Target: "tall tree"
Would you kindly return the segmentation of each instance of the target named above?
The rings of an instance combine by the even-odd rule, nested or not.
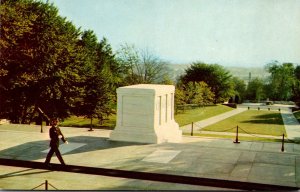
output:
[[[9,116],[9,114],[12,110],[17,108],[14,104],[17,99],[21,101],[24,99],[23,94],[18,94],[18,98],[14,98],[11,97],[15,95],[11,93],[14,88],[15,90],[17,86],[20,87],[25,84],[26,86],[26,80],[28,76],[24,73],[20,74],[18,80],[16,74],[14,74],[18,72],[18,68],[23,68],[27,66],[25,61],[31,54],[30,50],[26,49],[26,44],[22,46],[22,42],[26,37],[27,35],[31,33],[33,22],[37,19],[37,15],[30,12],[30,8],[24,4],[19,2],[9,1],[5,1],[0,4],[1,31],[0,34],[0,52],[1,54],[0,61],[0,112],[1,116]]]
[[[165,77],[166,79],[168,75],[169,77],[167,63],[162,61],[160,58],[151,53],[149,49],[144,49],[140,51],[140,55],[141,61],[139,67],[138,74],[141,78],[142,77],[144,83],[159,83],[163,81]]]
[[[239,103],[243,100],[246,89],[246,85],[244,81],[241,79],[237,77],[233,77],[232,80],[234,86],[235,96],[235,101],[233,102],[238,103]]]
[[[114,91],[117,83],[119,82],[119,78],[114,78],[114,71],[118,67],[115,60],[110,46],[105,38],[100,42],[98,42],[97,38],[93,31],[89,30],[83,32],[81,39],[79,43],[81,47],[82,52],[84,56],[84,60],[83,62],[84,66],[83,70],[84,74],[83,76],[85,79],[83,84],[84,88],[84,91],[79,99],[77,99],[76,106],[73,111],[77,115],[82,115],[90,118],[92,123],[93,118],[97,118],[103,120],[105,116],[110,114],[112,110],[110,109],[112,108],[111,103],[113,100]]]
[[[294,83],[292,87],[293,95],[293,100],[297,102],[298,104],[300,100],[300,67],[298,64],[295,68],[294,75],[295,73],[295,78]]]
[[[169,77],[167,64],[148,50],[149,49],[138,50],[132,45],[125,44],[121,46],[121,48],[118,53],[118,60],[121,65],[123,69],[124,79],[124,84],[127,85],[143,83],[160,83],[165,81]]]
[[[139,64],[140,58],[138,53],[135,47],[132,45],[124,44],[126,45],[121,45],[121,48],[118,50],[117,55],[117,59],[121,66],[122,76],[123,81],[123,85],[129,85],[139,83],[143,80],[136,75],[137,71],[137,69],[136,69]]]
[[[251,100],[256,100],[254,101],[259,102],[263,99],[266,99],[265,89],[265,85],[263,80],[259,78],[256,78],[254,79],[248,83],[247,90],[246,88],[245,98]]]
[[[77,94],[78,88],[76,84],[80,79],[78,72],[79,57],[76,45],[80,32],[74,27],[72,23],[63,18],[58,15],[58,10],[51,4],[29,0],[9,1],[1,2],[1,56],[0,60],[1,70],[0,80],[1,84],[0,88],[2,93],[6,95],[5,99],[1,99],[1,114],[7,116],[14,122],[28,122],[32,116],[34,110],[37,106],[41,107],[50,115],[56,115],[60,117],[64,117],[68,116],[68,108],[74,104],[72,98]]]
[[[186,69],[185,73],[181,78],[182,81],[185,85],[189,82],[200,82],[202,81],[206,83],[211,89],[215,96],[214,101],[215,103],[220,102],[226,101],[227,100],[232,96],[234,95],[233,85],[231,80],[231,76],[230,73],[221,66],[217,64],[208,64],[202,63],[196,62],[198,63],[193,63],[190,67]]]
[[[294,83],[295,77],[294,73],[295,71],[294,65],[291,63],[286,63],[280,64],[276,61],[266,65],[267,71],[271,74],[269,82],[271,88],[268,92],[268,95],[271,99],[276,100],[288,100],[292,98],[292,87]]]

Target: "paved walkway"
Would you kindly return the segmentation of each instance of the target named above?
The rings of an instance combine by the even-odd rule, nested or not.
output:
[[[245,108],[238,108],[233,110],[232,110],[228,112],[223,113],[219,115],[215,116],[212,117],[201,121],[195,122],[194,123],[195,127],[196,125],[195,129],[200,129],[202,128],[218,122],[230,117],[238,114],[242,112],[248,110]],[[187,124],[189,125],[182,126],[181,129],[185,132],[190,132],[192,124]]]
[[[64,160],[68,165],[73,165],[155,173],[164,173],[177,175],[217,179],[298,187],[300,186],[300,145],[292,143],[285,143],[285,152],[281,152],[281,143],[267,142],[250,142],[243,141],[239,144],[235,144],[230,140],[183,136],[183,143],[144,144],[110,141],[108,137],[111,131],[96,129],[92,132],[81,128],[62,128],[63,133],[69,139],[69,145],[60,145]],[[222,191],[227,190],[216,187],[210,187],[178,184],[101,176],[36,169],[4,166],[0,166],[0,190],[30,190],[47,180],[52,185],[60,190],[217,190]],[[44,162],[49,143],[48,127],[44,127],[44,132],[40,134],[40,126],[26,126],[0,125],[0,158],[12,159],[39,162]],[[55,155],[50,162],[59,163]],[[36,189],[43,190],[43,185]]]
[[[287,111],[287,110],[285,111],[281,111],[281,115],[284,123],[285,129],[287,133],[287,138],[291,140],[299,141],[300,139],[300,125],[298,121],[295,117],[291,111]]]

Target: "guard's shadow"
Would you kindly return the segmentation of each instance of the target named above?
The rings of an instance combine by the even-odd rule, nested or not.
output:
[[[46,170],[36,171],[36,169],[30,168],[27,169],[13,172],[8,172],[10,173],[0,175],[0,179],[3,178],[13,177],[20,176],[25,176],[39,174],[47,173],[51,172],[50,170]]]
[[[5,149],[0,151],[0,158],[26,160],[30,161],[45,158],[46,154],[41,151],[49,149],[49,141],[42,140],[38,141],[29,142]],[[87,152],[107,149],[121,147],[137,145],[145,145],[143,144],[128,142],[112,141],[105,137],[82,136],[77,136],[75,137],[68,137],[68,141],[71,145],[71,143],[81,143],[85,145],[65,153],[66,154],[73,154]]]

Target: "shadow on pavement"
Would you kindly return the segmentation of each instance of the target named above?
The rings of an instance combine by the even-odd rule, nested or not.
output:
[[[153,181],[187,184],[193,185],[208,186],[222,188],[234,189],[251,190],[262,190],[273,191],[282,190],[286,191],[297,190],[299,189],[297,187],[283,186],[268,184],[255,183],[238,181],[222,180],[218,179],[204,178],[189,176],[173,175],[162,173],[157,173],[143,172],[122,170],[102,168],[90,167],[79,166],[69,165],[65,166],[57,165],[53,165],[53,169],[61,171],[85,174],[99,175],[113,177],[119,177],[123,178]],[[32,168],[43,168],[44,164],[40,162],[32,162],[16,160],[6,160],[0,158],[0,164],[7,166],[14,166]]]
[[[19,176],[23,176],[36,174],[40,174],[44,173],[53,172],[50,170],[46,170],[36,171],[36,169],[30,168],[28,169],[19,171],[11,172],[6,174],[0,175],[0,179],[3,178],[14,177]]]
[[[30,161],[39,159],[47,157],[45,156],[47,155],[41,151],[43,151],[49,149],[49,140],[45,141],[46,140],[40,140],[42,141],[37,141],[29,142],[12,147],[0,151],[0,158],[17,159],[27,160]],[[73,154],[87,152],[107,149],[127,146],[140,145],[145,145],[143,144],[133,143],[129,142],[125,142],[111,141],[107,139],[109,138],[103,137],[81,136],[78,136],[74,137],[69,137],[68,139],[69,143],[84,143],[85,145],[76,149],[70,151],[64,154]]]

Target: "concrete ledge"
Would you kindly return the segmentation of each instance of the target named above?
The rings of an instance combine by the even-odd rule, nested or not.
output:
[[[204,186],[208,186],[224,188],[232,189],[251,190],[284,191],[300,190],[299,188],[287,186],[273,185],[269,184],[265,184],[246,182],[215,179],[186,176],[174,175],[156,173],[132,171],[112,169],[91,167],[78,166],[72,165],[63,166],[59,164],[51,164],[52,166],[51,170],[77,173],[86,174],[100,175],[114,177],[119,177],[123,178],[144,180],[165,182],[186,184]],[[18,160],[6,159],[0,158],[0,165],[8,166],[21,167],[31,168],[38,169],[49,169],[45,164],[41,162],[37,162]]]

